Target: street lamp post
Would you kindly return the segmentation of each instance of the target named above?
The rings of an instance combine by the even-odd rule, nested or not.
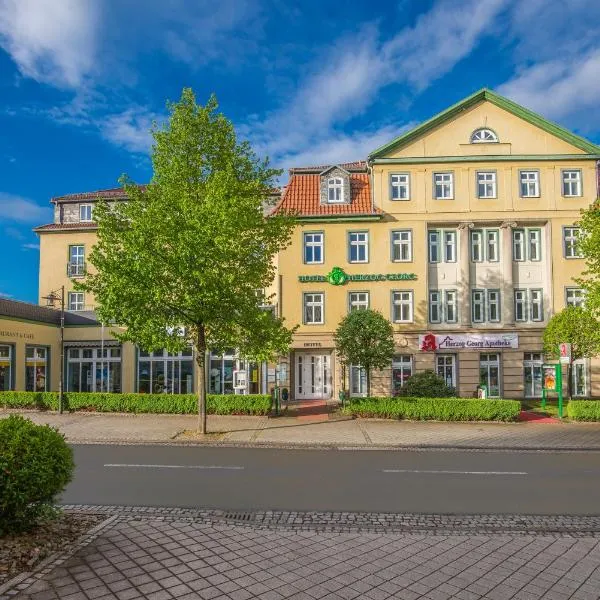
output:
[[[50,292],[47,296],[41,297],[47,301],[47,306],[54,307],[56,301],[60,301],[60,345],[61,353],[59,377],[59,400],[58,404],[59,414],[63,413],[64,376],[64,334],[65,312],[65,290],[64,285],[61,288]]]

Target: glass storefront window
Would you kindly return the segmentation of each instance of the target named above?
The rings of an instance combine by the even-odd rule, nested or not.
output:
[[[9,391],[12,387],[12,346],[8,345],[0,345],[0,391]]]
[[[408,355],[396,355],[393,357],[392,368],[392,392],[393,396],[398,396],[402,387],[406,381],[412,374],[412,356]]]
[[[495,354],[480,354],[480,385],[486,385],[487,389],[488,397],[492,398],[500,396],[500,363],[499,354],[493,353]]]
[[[45,347],[26,346],[26,391],[44,392],[48,390],[48,379],[47,375],[48,363],[48,349]]]
[[[587,374],[586,362],[583,358],[582,360],[573,361],[572,370],[572,395],[578,397],[588,397]]]
[[[68,348],[66,352],[67,358],[67,372],[66,391],[81,392],[103,392],[120,393],[122,388],[121,383],[121,349],[113,347],[107,348]]]
[[[350,365],[350,395],[356,397],[367,396],[367,391],[366,370],[362,367],[358,365]]]
[[[216,394],[233,394],[234,390],[233,373],[236,367],[236,358],[234,349],[229,349],[222,355],[216,355],[211,353],[209,364],[209,393]]]
[[[525,387],[524,394],[526,398],[540,398],[542,395],[542,371],[543,359],[541,353],[524,353],[524,379]]]
[[[193,393],[193,371],[192,350],[188,349],[178,353],[169,353],[163,349],[153,352],[138,351],[138,366],[137,389],[138,393],[161,393],[178,394]]]
[[[441,354],[436,356],[436,372],[445,382],[447,386],[455,388],[457,387],[456,366],[456,355],[452,354]]]

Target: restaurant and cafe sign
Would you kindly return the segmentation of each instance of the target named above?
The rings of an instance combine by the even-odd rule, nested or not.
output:
[[[438,335],[429,333],[424,335],[419,335],[419,350],[424,351],[451,350],[470,349],[478,350],[483,349],[514,349],[518,348],[518,334],[513,333],[489,334],[446,334]]]
[[[300,283],[317,282],[328,282],[333,285],[343,285],[348,282],[353,281],[369,281],[373,282],[390,281],[416,280],[418,276],[414,273],[399,273],[377,274],[347,274],[341,267],[335,267],[326,275],[301,275],[297,277]]]

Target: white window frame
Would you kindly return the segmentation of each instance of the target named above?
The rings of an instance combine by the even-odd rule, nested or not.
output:
[[[561,189],[563,197],[582,197],[582,173],[581,169],[565,169],[561,171]]]
[[[390,173],[390,200],[395,201],[410,201],[410,174],[406,172],[401,173]]]
[[[520,197],[525,198],[533,198],[540,197],[540,174],[539,170],[526,170],[519,170],[519,179]]]
[[[533,322],[540,322],[544,321],[544,310],[543,293],[543,289],[537,288],[531,288],[529,291],[529,308],[530,320]]]
[[[456,242],[457,238],[455,230],[443,230],[442,232],[443,252],[444,250],[443,258],[444,262],[449,263],[454,263],[457,261]],[[447,251],[450,250],[450,253]]]
[[[391,262],[412,262],[413,258],[412,245],[412,230],[393,230],[391,233]],[[396,250],[398,250],[398,254],[400,258],[396,258]],[[406,258],[402,258],[403,254],[406,254]]]
[[[403,388],[406,379],[412,376],[414,371],[413,364],[413,359],[412,355],[397,354],[392,357],[392,395],[394,395],[396,391],[396,379],[394,376],[394,371],[400,371],[400,383],[399,388]]]
[[[444,318],[446,323],[458,323],[458,313],[457,290],[444,290],[444,301],[443,305],[444,313]],[[448,316],[450,315],[450,306],[452,309],[452,316]]]
[[[412,323],[414,318],[413,295],[413,290],[392,290],[391,294],[392,304],[392,323]],[[408,310],[408,315],[405,319],[403,315],[406,307]],[[396,312],[398,311],[399,318],[396,318]]]
[[[340,177],[330,177],[327,181],[327,202],[333,204],[344,203],[344,198],[343,179]]]
[[[487,289],[486,292],[486,312],[487,322],[493,323],[497,323],[501,321],[501,293],[499,289]],[[492,315],[494,306],[495,308],[496,315],[494,318]]]
[[[348,262],[352,264],[363,264],[369,262],[369,231],[348,231]],[[356,249],[357,260],[352,260],[352,252],[353,248]],[[364,259],[360,259],[361,249],[364,249]]]
[[[348,293],[348,312],[352,312],[356,310],[365,310],[369,308],[370,302],[370,295],[368,291],[353,291]]]
[[[491,352],[487,353],[483,353],[479,355],[479,371],[480,383],[481,381],[481,372],[484,368],[487,371],[486,384],[488,391],[488,397],[493,398],[500,398],[502,395],[502,379],[501,364],[502,366],[501,354],[497,352]],[[490,369],[495,367],[497,368],[498,386],[498,393],[493,395],[490,392],[490,387],[489,383],[490,379]],[[493,359],[489,358],[491,357],[496,357]]]
[[[521,227],[512,229],[512,243],[513,261],[518,262],[540,262],[542,259],[542,229],[538,227],[529,228]],[[535,257],[532,258],[532,248],[535,248]],[[520,252],[520,257],[517,257],[517,247]]]
[[[473,323],[481,323],[485,322],[486,313],[485,308],[485,302],[486,290],[478,288],[471,290],[471,317]],[[480,309],[479,311],[480,317],[476,319],[476,306]]]
[[[567,259],[577,259],[583,257],[579,249],[579,245],[581,232],[581,228],[573,226],[563,226],[563,256]]]
[[[585,291],[583,288],[571,287],[565,287],[565,306],[585,306]]]
[[[475,263],[484,261],[484,231],[480,229],[476,230],[470,230],[470,246],[471,262]]]
[[[80,222],[93,222],[93,205],[88,203],[89,204],[79,204],[79,218]],[[89,212],[89,217],[87,214],[83,214]]]
[[[435,362],[435,373],[442,378],[446,384],[456,389],[458,388],[457,381],[457,358],[456,354],[449,354],[441,353],[436,355]],[[448,374],[450,374],[450,378],[448,378]]]
[[[524,352],[523,368],[524,370],[523,376],[524,390],[524,398],[542,398],[542,377],[543,355],[541,352]],[[539,375],[539,393],[536,393],[535,387],[536,371]],[[527,372],[530,372],[532,387],[528,391],[527,382]]]
[[[443,321],[442,306],[442,290],[429,290],[429,323],[440,323]]]
[[[542,259],[542,252],[541,229],[537,228],[528,228],[527,231],[527,257],[529,261],[534,262],[540,262]],[[535,246],[536,250],[534,254],[532,250]],[[533,257],[535,253],[535,258]]]
[[[527,289],[519,288],[514,290],[513,294],[514,298],[514,317],[516,322],[527,322],[529,317],[528,310],[528,298]],[[522,316],[519,319],[517,307],[521,307]]]
[[[495,229],[485,229],[485,244],[486,258],[487,262],[499,262],[500,258],[500,239],[499,230]]]
[[[476,180],[477,198],[482,199],[493,199],[497,198],[497,175],[496,171],[476,171]]]
[[[498,143],[498,138],[495,132],[488,128],[478,128],[471,134],[470,139],[470,143]]]
[[[437,200],[454,200],[454,173],[450,171],[444,172],[433,172],[433,197]]]
[[[428,230],[428,263],[434,264],[442,262],[442,258],[441,253],[442,246],[441,242],[442,232],[439,230]],[[436,260],[433,259],[434,254],[436,255]],[[431,251],[435,248],[435,252]]]
[[[589,378],[588,359],[579,359],[572,362],[572,392],[574,397],[589,397]],[[582,371],[584,379],[584,387],[582,391],[577,384],[577,379],[578,371]]]
[[[304,264],[324,264],[324,232],[311,231],[303,233],[303,254]],[[315,249],[320,249],[320,260],[314,260]],[[312,260],[308,260],[307,250],[311,248],[312,256]],[[317,241],[318,237],[321,240]]]
[[[518,262],[524,262],[526,259],[526,230],[522,228],[516,228],[512,230],[512,245],[513,261]]]
[[[303,292],[303,325],[320,325],[324,324],[324,292]],[[316,308],[320,308],[321,320],[316,320],[315,318]],[[307,309],[310,308],[311,317],[309,320]]]
[[[71,292],[71,290],[68,294],[68,311],[81,311],[85,309],[85,296],[83,292]]]

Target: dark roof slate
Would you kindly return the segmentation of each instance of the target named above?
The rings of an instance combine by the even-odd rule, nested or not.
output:
[[[0,316],[17,319],[21,319],[58,326],[60,325],[60,310],[31,303],[3,298],[0,298]],[[78,313],[65,311],[65,325],[94,325],[99,324],[93,312]]]

